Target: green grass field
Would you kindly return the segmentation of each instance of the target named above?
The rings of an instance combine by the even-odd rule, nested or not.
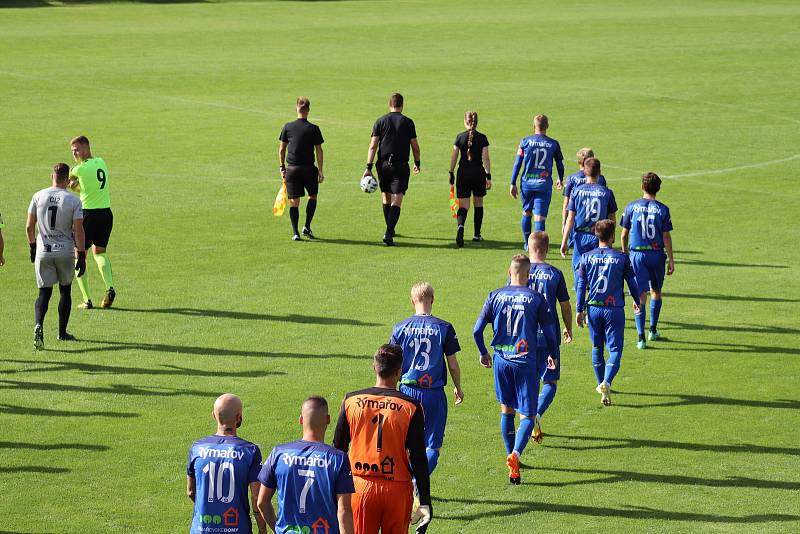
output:
[[[186,451],[193,440],[214,432],[210,408],[217,394],[235,391],[246,402],[242,436],[259,444],[266,455],[275,444],[299,437],[298,406],[309,393],[323,394],[337,407],[345,392],[372,384],[371,353],[388,338],[392,324],[412,313],[407,292],[413,281],[428,279],[438,291],[434,313],[452,322],[461,334],[464,404],[451,410],[443,455],[433,478],[434,532],[797,532],[800,528],[800,355],[798,241],[793,226],[798,215],[800,6],[792,2],[372,2],[78,2],[66,7],[18,8],[47,2],[0,1],[0,152],[6,265],[0,272],[0,531],[19,533],[186,532],[192,505],[184,495]],[[518,142],[540,111],[550,115],[551,131],[569,157],[581,146],[593,146],[621,206],[639,196],[638,176],[647,169],[667,176],[660,198],[672,209],[677,269],[666,285],[661,330],[666,339],[638,352],[629,309],[628,344],[611,409],[598,404],[585,330],[563,352],[562,378],[555,402],[544,418],[545,443],[525,451],[522,487],[508,486],[491,373],[479,366],[470,331],[487,292],[504,283],[509,257],[520,249],[519,204],[508,197],[506,185]],[[110,250],[118,299],[113,310],[74,311],[70,329],[81,341],[64,347],[56,342],[56,296],[46,322],[46,352],[31,353],[35,283],[23,229],[27,205],[33,192],[48,185],[52,163],[70,160],[68,139],[84,133],[109,166],[115,222]],[[358,190],[372,124],[393,91],[403,92],[422,147],[423,174],[412,179],[393,250],[378,245],[383,229],[378,197]],[[307,95],[326,140],[326,174],[314,227],[318,242],[291,243],[288,216],[278,219],[269,212],[278,186],[277,137],[299,94]],[[480,127],[492,142],[495,188],[486,199],[485,242],[456,250],[447,204],[447,168],[452,141],[470,107],[480,112]],[[101,280],[91,259],[88,274],[95,302],[101,298]],[[560,196],[555,196],[548,228],[558,239]],[[553,264],[570,269],[552,248]]]

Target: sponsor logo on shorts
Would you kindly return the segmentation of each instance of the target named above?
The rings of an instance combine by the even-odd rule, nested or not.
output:
[[[315,522],[310,525],[287,525],[282,532],[289,534],[328,534],[330,530],[330,523],[320,516]]]

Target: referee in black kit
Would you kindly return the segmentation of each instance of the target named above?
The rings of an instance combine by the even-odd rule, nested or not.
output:
[[[413,172],[417,175],[420,171],[420,152],[414,122],[409,118],[402,114],[403,104],[403,95],[396,93],[389,98],[390,112],[377,120],[373,127],[371,142],[368,150],[367,163],[364,176],[372,175],[373,159],[378,151],[377,169],[379,185],[382,195],[383,212],[386,223],[386,232],[383,237],[383,242],[388,246],[394,246],[395,228],[399,219],[403,197],[409,185],[410,171],[408,161],[410,147],[413,152],[414,162]]]
[[[306,221],[301,233],[309,238],[315,239],[310,226],[316,209],[319,184],[324,181],[323,166],[323,154],[322,145],[324,141],[319,127],[307,121],[310,108],[310,99],[301,96],[296,101],[297,120],[285,124],[280,134],[279,158],[281,175],[285,183],[290,207],[289,211],[293,234],[292,240],[297,241],[302,240],[298,231],[300,198],[308,191],[309,199],[306,206]],[[315,152],[317,165],[315,166]]]

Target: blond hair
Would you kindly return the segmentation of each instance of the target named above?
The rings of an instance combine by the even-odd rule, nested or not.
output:
[[[477,112],[473,111],[466,111],[464,119],[465,124],[468,129],[467,154],[467,160],[472,162],[472,146],[474,134],[478,121],[478,116]]]
[[[413,301],[420,302],[432,302],[434,297],[434,288],[430,283],[426,282],[418,282],[413,285],[411,289],[411,297]]]
[[[594,153],[592,149],[587,147],[579,149],[576,155],[578,164],[582,166],[586,159],[594,157]]]
[[[519,273],[529,273],[531,264],[530,260],[528,256],[524,254],[518,254],[512,257],[510,269],[512,272]]]
[[[542,130],[547,130],[549,127],[549,121],[547,116],[543,114],[539,114],[534,117],[534,126]]]
[[[297,108],[302,111],[308,111],[310,108],[310,101],[307,97],[301,96],[297,98],[296,105]]]

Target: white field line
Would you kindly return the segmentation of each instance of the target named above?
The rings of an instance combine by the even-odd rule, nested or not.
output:
[[[285,117],[286,113],[276,113],[260,109],[250,108],[223,103],[192,99],[175,96],[155,94],[141,91],[133,91],[92,84],[92,89],[136,96],[143,96],[151,98],[176,102],[188,105],[212,107],[262,115],[276,118]],[[758,113],[794,123],[800,123],[800,120],[759,110],[744,108],[738,106],[710,101],[695,100],[681,97],[628,90],[593,87],[594,90],[607,92],[628,94],[718,106],[754,113]],[[772,165],[800,159],[800,153],[787,157],[728,168],[691,171],[684,173],[661,176],[666,179],[675,179],[724,174],[741,170],[764,167]],[[85,84],[55,80],[51,78],[1,70],[0,74],[14,77],[85,88]],[[344,122],[317,116],[315,121],[345,127],[360,128],[364,125]],[[639,180],[640,176],[613,177],[613,181],[630,181]],[[633,172],[638,172],[633,168],[604,164],[605,167]],[[225,179],[237,181],[253,180],[251,178],[226,176]],[[445,137],[427,136],[434,139]],[[147,173],[153,175],[157,173]]]

